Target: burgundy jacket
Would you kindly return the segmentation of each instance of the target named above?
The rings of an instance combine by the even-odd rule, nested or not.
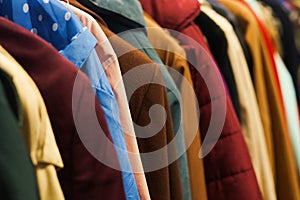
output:
[[[58,172],[59,179],[66,199],[125,199],[121,173],[103,164],[90,154],[83,144],[81,139],[89,139],[89,146],[93,145],[94,152],[98,152],[99,156],[117,161],[115,149],[109,148],[106,142],[99,143],[98,136],[99,132],[95,132],[93,126],[92,122],[98,122],[101,126],[106,136],[111,140],[103,112],[98,102],[90,85],[88,78],[82,73],[71,63],[61,56],[54,48],[37,36],[0,16],[0,43],[23,67],[37,85],[44,99],[54,132],[55,136],[64,164],[64,168]],[[87,122],[85,129],[76,127],[74,121],[81,122]],[[79,82],[76,89],[76,95],[72,97],[73,88],[75,79]],[[93,103],[95,103],[95,106],[87,106]],[[72,109],[72,102],[73,104],[76,109]],[[78,133],[80,130],[80,138]]]
[[[212,104],[222,105],[218,101],[225,101],[227,107],[226,110],[225,122],[220,137],[210,153],[204,159],[205,171],[208,199],[214,200],[226,199],[230,200],[235,199],[251,200],[262,199],[247,147],[245,143],[241,129],[229,97],[221,87],[221,82],[220,73],[212,58],[199,27],[193,22],[195,18],[200,12],[200,6],[197,0],[151,0],[140,0],[144,10],[150,14],[161,26],[181,32],[190,38],[184,37],[179,34],[173,34],[180,42],[186,51],[188,58],[195,65],[190,67],[196,95],[200,108],[200,131],[203,141],[206,136],[212,113]],[[209,91],[204,80],[197,70],[205,73],[205,78],[209,80],[209,87],[213,87],[213,93],[209,94]],[[211,143],[202,147],[205,151]],[[204,47],[199,49],[199,44]],[[211,135],[218,134],[217,131]]]

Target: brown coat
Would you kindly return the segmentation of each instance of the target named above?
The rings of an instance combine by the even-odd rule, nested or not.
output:
[[[156,84],[145,84],[134,92],[129,101],[132,120],[140,126],[145,126],[150,122],[149,113],[149,108],[154,104],[158,104],[162,105],[167,113],[167,119],[164,126],[155,136],[148,138],[138,138],[138,143],[141,154],[154,151],[163,147],[173,139],[174,134],[169,105],[165,89],[163,86]],[[110,41],[111,44],[117,55],[123,55],[118,57],[122,75],[134,68],[146,64],[151,64],[151,68],[149,68],[139,77],[136,79],[148,79],[152,77],[151,82],[156,81],[162,81],[162,77],[160,69],[147,56],[119,37],[117,36],[106,27],[101,17],[83,6],[75,0],[71,0],[69,3],[79,8],[93,16],[99,23],[104,32]],[[147,172],[145,173],[151,199],[156,200],[182,199],[182,196],[178,166],[178,162],[176,161],[166,167],[152,172]],[[126,92],[127,92],[132,83],[124,81]],[[141,155],[144,168],[148,163],[143,159],[143,155]],[[162,157],[162,161],[167,161],[168,157],[167,154]],[[176,152],[176,149],[169,149],[170,152]],[[123,54],[125,52],[129,52],[127,53]]]
[[[144,139],[142,138],[138,138],[138,144],[141,153],[151,152],[159,149],[165,146],[173,139],[174,135],[169,105],[165,89],[163,86],[155,84],[147,84],[135,91],[129,102],[132,118],[135,123],[139,125],[144,126],[150,122],[149,120],[148,113],[151,106],[155,104],[159,104],[163,106],[167,113],[167,121],[164,127],[153,137]],[[159,170],[145,173],[149,189],[151,199],[155,200],[168,199],[182,199],[181,188],[177,160],[167,167],[165,167]],[[122,74],[124,74],[135,67],[145,64],[152,64],[152,69],[144,73],[141,79],[148,79],[146,78],[153,75],[153,79],[159,79],[162,83],[162,75],[160,69],[144,54],[130,45],[120,38],[113,35],[106,27],[102,27],[108,38],[113,37],[110,41],[117,55],[118,55],[126,49],[132,49],[132,51],[119,57],[119,61]],[[131,86],[125,82],[125,89]],[[143,165],[147,164],[144,161],[142,156]],[[163,159],[168,159],[167,154]],[[176,148],[170,151],[176,152]]]

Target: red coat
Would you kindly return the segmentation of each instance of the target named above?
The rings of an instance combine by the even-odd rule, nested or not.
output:
[[[193,21],[200,12],[200,6],[197,0],[150,0],[140,0],[145,11],[147,12],[163,27],[176,30],[190,37],[190,39],[179,34],[173,34],[180,42],[186,51],[188,58],[195,66],[190,66],[192,76],[196,95],[197,96],[200,109],[200,130],[203,141],[207,133],[208,127],[210,123],[212,111],[212,104],[222,106],[221,101],[225,101],[227,107],[224,126],[221,133],[220,137],[210,153],[204,159],[205,171],[208,199],[215,200],[229,199],[228,200],[236,199],[251,200],[262,199],[247,147],[238,121],[230,99],[228,95],[222,87],[222,80],[218,69],[212,58],[208,48],[203,38],[202,32],[199,28]],[[210,97],[208,89],[204,80],[197,70],[205,72],[205,78],[209,80],[209,87],[213,87],[213,92]],[[202,147],[204,149],[209,148],[209,144]],[[213,135],[219,132],[212,132]]]
[[[88,78],[82,73],[71,63],[64,58],[49,44],[30,32],[0,16],[0,44],[15,58],[31,77],[39,89],[45,102],[54,132],[56,140],[64,163],[64,168],[58,172],[59,179],[66,199],[125,199],[125,196],[122,181],[121,172],[117,171],[106,166],[92,156],[87,150],[81,141],[75,126],[74,119],[80,121],[91,122],[93,119],[91,112],[96,114],[95,120],[100,124],[106,136],[111,139],[108,130],[104,114],[98,102],[90,85]],[[98,145],[98,132],[87,126],[83,133],[86,137],[93,138],[94,143],[94,150],[99,152],[102,156],[118,161],[115,150],[109,149],[106,144]],[[76,76],[80,86],[75,89],[78,93],[78,98],[72,98],[73,87]],[[88,110],[88,106],[91,102],[96,104],[92,109]],[[75,105],[76,111],[72,108],[72,103]]]

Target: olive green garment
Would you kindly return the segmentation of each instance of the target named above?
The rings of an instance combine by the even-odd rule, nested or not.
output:
[[[0,69],[1,69],[11,76],[19,96],[22,107],[23,120],[20,124],[21,132],[29,152],[32,163],[34,166],[41,200],[51,200],[53,199],[58,200],[65,199],[57,176],[56,169],[58,168],[62,168],[63,166],[62,160],[55,140],[53,131],[44,101],[37,87],[31,78],[26,72],[6,50],[0,47]]]

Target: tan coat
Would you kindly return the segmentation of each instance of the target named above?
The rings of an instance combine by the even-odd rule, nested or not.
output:
[[[163,30],[147,13],[144,13],[146,24],[148,28],[148,38],[158,54],[163,63],[167,66],[171,75],[174,72],[170,68],[174,69],[182,75],[183,76],[177,76],[173,76],[175,82],[180,91],[182,100],[183,119],[184,131],[187,142],[189,140],[190,134],[194,134],[196,131],[195,137],[187,150],[187,154],[189,170],[190,183],[192,195],[192,199],[197,200],[195,199],[203,200],[207,199],[206,190],[205,177],[203,165],[203,160],[198,157],[200,149],[201,140],[197,122],[196,127],[192,125],[192,121],[198,122],[197,115],[197,106],[196,100],[194,95],[193,84],[190,71],[189,66],[186,60],[186,55],[184,49],[179,45],[177,40],[171,36],[167,30]]]

